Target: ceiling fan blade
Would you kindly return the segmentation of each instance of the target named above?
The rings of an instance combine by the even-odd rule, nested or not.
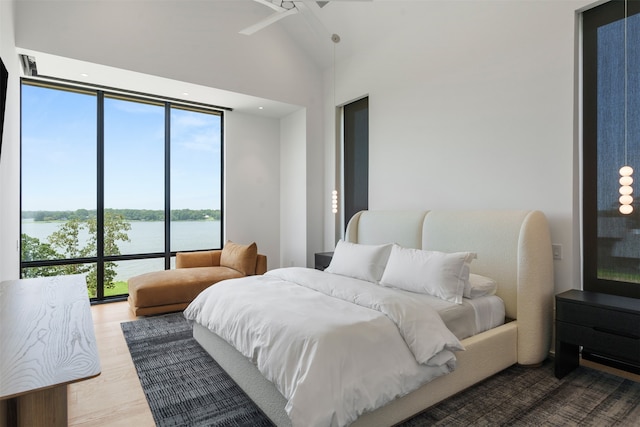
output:
[[[286,9],[268,0],[253,0],[256,2],[271,8],[277,12],[280,12],[288,9]]]
[[[315,0],[304,0],[300,1],[294,1],[294,3],[307,23],[311,28],[314,33],[320,38],[329,38],[331,34],[318,17],[316,13],[320,10],[320,7]]]
[[[287,16],[297,13],[299,11],[295,8],[293,8],[288,10],[284,9],[284,11],[277,12],[272,14],[266,18],[244,29],[239,32],[240,34],[249,35],[253,34],[258,31],[270,25]]]

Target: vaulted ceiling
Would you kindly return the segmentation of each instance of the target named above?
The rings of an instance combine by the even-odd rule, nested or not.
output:
[[[127,70],[209,88],[223,89],[223,95],[244,94],[245,100],[236,100],[223,96],[217,98],[237,109],[246,104],[253,108],[263,100],[275,100],[279,102],[278,114],[285,114],[300,103],[297,95],[304,86],[321,84],[323,74],[330,70],[334,62],[345,61],[356,53],[386,42],[387,36],[419,26],[455,25],[454,21],[446,18],[452,10],[464,11],[464,3],[495,0],[448,1],[444,0],[333,0],[321,8],[306,0],[303,5],[309,6],[313,17],[299,13],[288,16],[250,35],[239,34],[241,30],[273,14],[274,10],[255,0],[94,0],[88,1],[66,0],[16,0],[16,44],[20,50],[47,53],[37,58],[39,73],[54,74],[74,79],[82,70],[64,71],[70,65],[59,61],[60,57]],[[333,33],[340,35],[340,44],[334,44],[330,39]],[[175,92],[184,93],[190,89],[175,88]],[[256,87],[248,87],[246,82],[255,82]]]

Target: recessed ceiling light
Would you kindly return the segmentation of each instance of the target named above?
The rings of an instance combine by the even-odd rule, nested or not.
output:
[[[81,73],[80,76],[84,77],[88,77],[88,74],[86,73]]]
[[[182,95],[187,96],[189,96],[189,93],[187,92],[183,92]]]
[[[263,110],[265,108],[261,106],[258,107],[259,110]]]

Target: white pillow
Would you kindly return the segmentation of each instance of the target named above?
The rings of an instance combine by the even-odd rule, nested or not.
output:
[[[447,253],[436,251],[432,251],[404,248],[394,244],[388,262],[380,282],[384,286],[397,288],[418,293],[429,294],[450,302],[462,303],[464,288],[469,276],[469,263],[476,257],[476,253],[468,252]]]
[[[497,283],[495,280],[488,277],[476,274],[471,273],[469,276],[469,295],[466,294],[466,287],[465,290],[465,297],[470,299],[493,295],[496,293],[497,287]]]
[[[339,240],[337,244],[331,261],[329,265],[324,271],[331,273],[337,274],[377,283],[380,279],[383,273],[392,246],[391,244],[377,245],[366,245],[347,242]]]

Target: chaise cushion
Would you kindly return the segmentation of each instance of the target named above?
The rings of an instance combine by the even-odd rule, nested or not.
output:
[[[213,284],[226,279],[243,277],[245,275],[229,267],[217,266],[219,267],[198,267],[183,269],[166,270],[147,273],[133,277],[128,280],[129,294],[129,302],[136,315],[142,315],[138,308],[165,306],[186,306],[202,291]]]
[[[184,268],[203,267],[220,266],[220,262],[221,250],[209,250],[206,251],[180,252],[176,253],[176,268]]]
[[[255,242],[249,245],[243,245],[237,244],[231,241],[227,241],[222,250],[220,258],[220,265],[226,267],[236,270],[244,275],[254,275],[256,266],[257,254],[257,246]]]

